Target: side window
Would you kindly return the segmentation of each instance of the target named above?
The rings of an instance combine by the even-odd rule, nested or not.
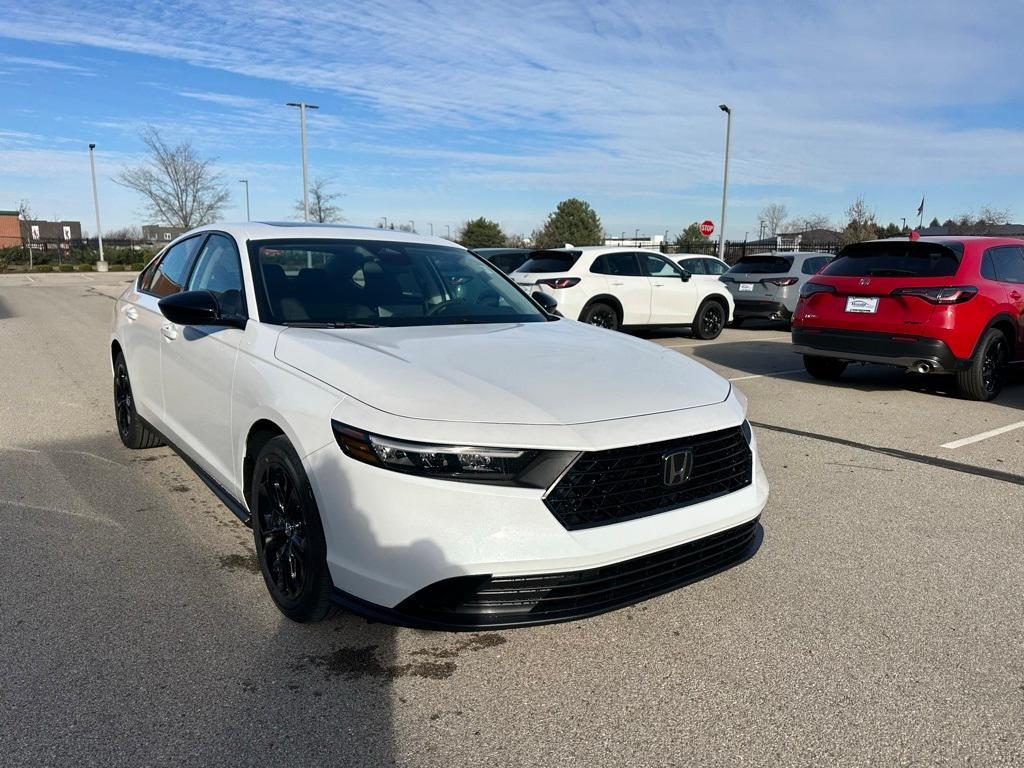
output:
[[[154,271],[152,278],[145,290],[161,298],[180,292],[183,288],[189,265],[196,250],[205,238],[201,235],[180,242],[168,249]]]
[[[695,258],[680,260],[679,266],[692,274],[702,275],[706,274],[705,261],[704,259]]]
[[[728,265],[714,259],[703,259],[707,275],[715,275],[715,276],[724,274],[728,269]]]
[[[219,234],[210,234],[196,261],[187,285],[187,290],[208,290],[216,294],[224,313],[238,315],[244,314],[244,296],[240,257],[234,244],[230,238]]]
[[[601,274],[610,274],[606,258],[606,256],[602,255],[597,257],[591,266],[589,271],[592,273]]]
[[[618,276],[643,276],[636,254],[635,253],[616,253],[608,254],[604,257],[607,270],[607,274]]]
[[[815,274],[826,265],[830,260],[826,257],[814,257],[804,260],[801,270],[802,274]]]
[[[992,256],[992,250],[987,250],[983,255],[981,270],[981,276],[987,279],[995,281],[998,280]]]
[[[642,254],[645,261],[648,273],[652,277],[678,277],[680,273],[678,268],[667,260],[660,257],[649,254]]]
[[[1019,283],[1024,283],[1024,249],[1018,246],[1000,246],[988,250],[986,255],[990,254],[998,280],[1002,282]]]

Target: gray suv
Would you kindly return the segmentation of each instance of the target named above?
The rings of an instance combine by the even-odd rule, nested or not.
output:
[[[719,278],[731,293],[735,304],[733,325],[737,327],[745,320],[753,318],[790,321],[798,300],[801,287],[805,282],[833,259],[833,255],[816,252],[773,252],[764,254],[748,255],[742,258]]]

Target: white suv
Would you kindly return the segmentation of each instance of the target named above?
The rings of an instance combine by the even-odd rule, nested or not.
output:
[[[527,292],[539,289],[552,295],[557,301],[562,315],[590,324],[612,329],[642,326],[689,326],[698,339],[715,339],[732,316],[733,299],[724,285],[713,281],[691,280],[691,275],[659,253],[606,247],[589,247],[534,251],[526,262],[510,275]]]
[[[256,554],[270,595],[285,615],[300,622],[324,618],[339,604],[379,619],[425,627],[509,626],[585,616],[644,599],[738,562],[756,550],[768,489],[742,395],[723,379],[684,355],[633,337],[610,333],[549,314],[486,261],[445,240],[377,229],[317,225],[252,223],[195,229],[170,245],[117,300],[110,343],[117,431],[127,448],[150,448],[165,442],[175,448],[224,503],[253,529]]]

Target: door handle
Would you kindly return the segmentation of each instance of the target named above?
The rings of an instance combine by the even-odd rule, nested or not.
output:
[[[161,333],[167,340],[172,341],[178,337],[177,327],[170,323],[166,323],[161,326]]]
[[[618,282],[612,281],[610,284],[614,286],[621,286],[625,284],[622,282]]]
[[[130,321],[135,321],[138,317],[138,312],[135,307],[130,305],[125,305],[121,310],[122,314]]]
[[[1021,298],[1022,294],[1016,290],[1011,290],[1009,296],[1015,300],[1017,300]]]

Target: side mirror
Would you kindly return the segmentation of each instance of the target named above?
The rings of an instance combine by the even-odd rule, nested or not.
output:
[[[243,318],[224,315],[216,296],[209,290],[184,291],[165,297],[158,302],[158,307],[166,319],[175,324],[185,326],[220,326],[244,328],[245,323]]]
[[[688,282],[691,278],[691,274],[688,270],[681,268],[682,272],[681,271],[680,279],[684,282]]]
[[[547,313],[554,314],[557,306],[557,300],[549,294],[539,290],[532,292],[531,296]]]

